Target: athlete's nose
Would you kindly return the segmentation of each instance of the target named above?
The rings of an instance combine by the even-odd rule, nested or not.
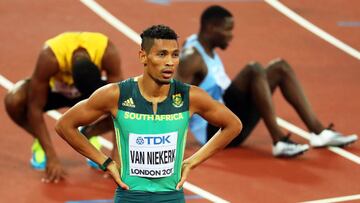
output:
[[[177,60],[171,57],[167,57],[166,66],[174,66],[175,64],[174,60]]]

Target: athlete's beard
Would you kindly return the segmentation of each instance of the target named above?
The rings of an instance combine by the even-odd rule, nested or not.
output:
[[[230,43],[224,42],[220,43],[219,43],[218,47],[223,50],[226,50],[229,44]]]
[[[170,80],[164,80],[158,79],[154,79],[155,82],[159,85],[165,85],[170,84]]]

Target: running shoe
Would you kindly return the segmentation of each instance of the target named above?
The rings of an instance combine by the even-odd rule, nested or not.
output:
[[[358,137],[357,135],[353,134],[354,135],[345,136],[340,133],[335,131],[331,128],[335,125],[331,124],[328,128],[323,130],[320,134],[311,133],[310,138],[310,145],[313,147],[323,147],[332,146],[339,147],[343,147],[357,141]]]
[[[34,139],[34,141],[31,149],[32,151],[32,156],[30,160],[30,163],[33,169],[38,170],[45,170],[46,166],[46,156],[44,151],[38,140],[39,139]]]
[[[309,149],[309,145],[307,144],[298,144],[290,140],[290,136],[286,136],[280,140],[274,145],[273,144],[272,152],[275,157],[288,157],[288,158],[297,156],[298,155],[302,154]]]

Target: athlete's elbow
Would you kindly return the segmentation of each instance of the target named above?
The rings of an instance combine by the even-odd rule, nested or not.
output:
[[[241,121],[237,116],[233,121],[232,127],[233,129],[233,138],[234,138],[239,135],[242,130],[243,126]]]
[[[65,121],[62,116],[56,123],[55,126],[55,130],[59,136],[60,135],[64,140],[65,138],[65,134],[64,132],[66,128],[65,126],[66,126]]]

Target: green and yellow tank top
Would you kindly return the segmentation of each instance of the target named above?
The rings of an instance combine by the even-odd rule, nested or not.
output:
[[[102,59],[108,43],[108,37],[100,33],[86,32],[66,32],[56,36],[46,41],[45,45],[49,46],[55,55],[59,65],[60,71],[54,76],[50,80],[50,86],[52,91],[61,93],[70,98],[74,98],[80,96],[80,94],[73,85],[72,70],[72,58],[73,52],[79,48],[84,48],[88,53],[92,62],[96,65],[101,69],[101,65]]]
[[[158,104],[157,111],[154,115],[152,104],[141,95],[136,78],[132,78],[119,83],[120,93],[120,97],[118,103],[118,112],[115,118],[113,118],[117,143],[119,151],[121,163],[121,168],[120,172],[122,180],[130,187],[130,190],[151,192],[170,191],[176,190],[176,186],[181,177],[181,168],[184,152],[189,119],[189,85],[183,83],[175,80],[170,81],[170,89],[167,98],[162,102]]]

